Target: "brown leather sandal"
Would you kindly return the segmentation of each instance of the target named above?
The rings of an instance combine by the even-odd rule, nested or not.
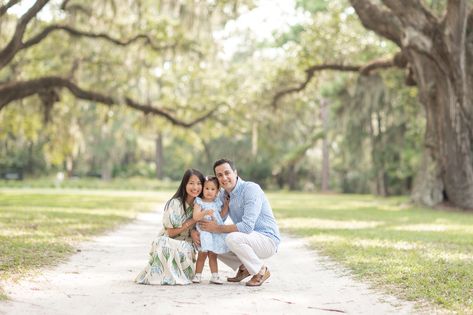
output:
[[[250,274],[247,269],[243,269],[242,271],[241,266],[238,270],[237,275],[236,273],[235,277],[231,277],[227,278],[227,281],[230,282],[239,282],[246,278],[250,276]]]
[[[265,280],[266,281],[270,276],[270,273],[267,267],[265,267],[265,271],[264,274],[259,274],[261,273],[255,274],[247,283],[246,281],[246,286],[250,286],[252,287],[257,286],[261,286]]]

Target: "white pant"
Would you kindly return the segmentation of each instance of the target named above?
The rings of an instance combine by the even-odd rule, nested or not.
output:
[[[218,258],[224,263],[235,270],[242,264],[245,266],[251,275],[257,274],[263,266],[261,259],[269,258],[276,253],[276,247],[273,240],[262,234],[254,231],[248,234],[240,232],[233,232],[228,234],[225,241],[231,252],[218,255]]]

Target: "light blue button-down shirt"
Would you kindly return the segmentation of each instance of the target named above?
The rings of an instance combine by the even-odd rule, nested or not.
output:
[[[258,184],[251,182],[247,182],[238,177],[236,185],[230,193],[229,215],[239,232],[248,233],[255,231],[271,238],[278,248],[280,241],[280,236],[278,227],[270,205],[263,191]],[[225,191],[221,191],[219,197],[223,201],[226,193]]]

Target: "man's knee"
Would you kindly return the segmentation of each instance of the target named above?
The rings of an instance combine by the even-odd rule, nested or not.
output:
[[[225,241],[226,244],[229,248],[231,250],[237,246],[242,243],[242,235],[240,235],[244,233],[238,232],[234,232],[230,233],[226,236]]]

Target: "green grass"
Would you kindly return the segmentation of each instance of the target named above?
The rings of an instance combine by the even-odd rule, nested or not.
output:
[[[273,193],[269,196],[279,224],[282,230],[299,236],[309,237],[310,245],[348,267],[360,278],[371,281],[374,285],[403,298],[421,303],[427,302],[437,308],[458,313],[473,314],[473,212],[422,208],[409,205],[406,198],[376,198],[371,196],[349,195],[326,195],[287,193]]]
[[[362,195],[323,195],[279,192],[268,195],[282,230],[299,236],[308,237],[312,246],[348,267],[359,277],[390,293],[421,303],[425,301],[441,309],[464,314],[473,313],[473,213],[448,210],[435,210],[407,205],[407,198],[393,198],[383,199]],[[169,191],[164,192],[121,190],[51,189],[25,188],[20,189],[2,188],[0,192],[0,280],[15,279],[27,274],[34,274],[39,268],[55,264],[74,252],[74,244],[110,229],[135,217],[138,212],[150,210],[156,203],[163,202],[173,194]],[[0,286],[0,299],[6,298]],[[101,188],[113,189],[110,183]]]
[[[32,274],[40,268],[46,266],[56,264],[75,251],[74,244],[81,241],[115,227],[136,217],[137,213],[150,210],[159,203],[163,202],[171,196],[173,192],[129,191],[108,191],[40,189],[0,189],[0,280],[13,279],[19,278],[27,274]],[[0,287],[0,299],[5,299],[6,295]]]
[[[159,180],[140,177],[126,178],[117,178],[107,181],[96,178],[77,178],[65,179],[62,181],[57,181],[53,175],[49,177],[33,178],[28,178],[20,181],[14,180],[0,180],[0,188],[50,188],[73,189],[97,189],[120,190],[175,190],[179,183],[168,180]]]

